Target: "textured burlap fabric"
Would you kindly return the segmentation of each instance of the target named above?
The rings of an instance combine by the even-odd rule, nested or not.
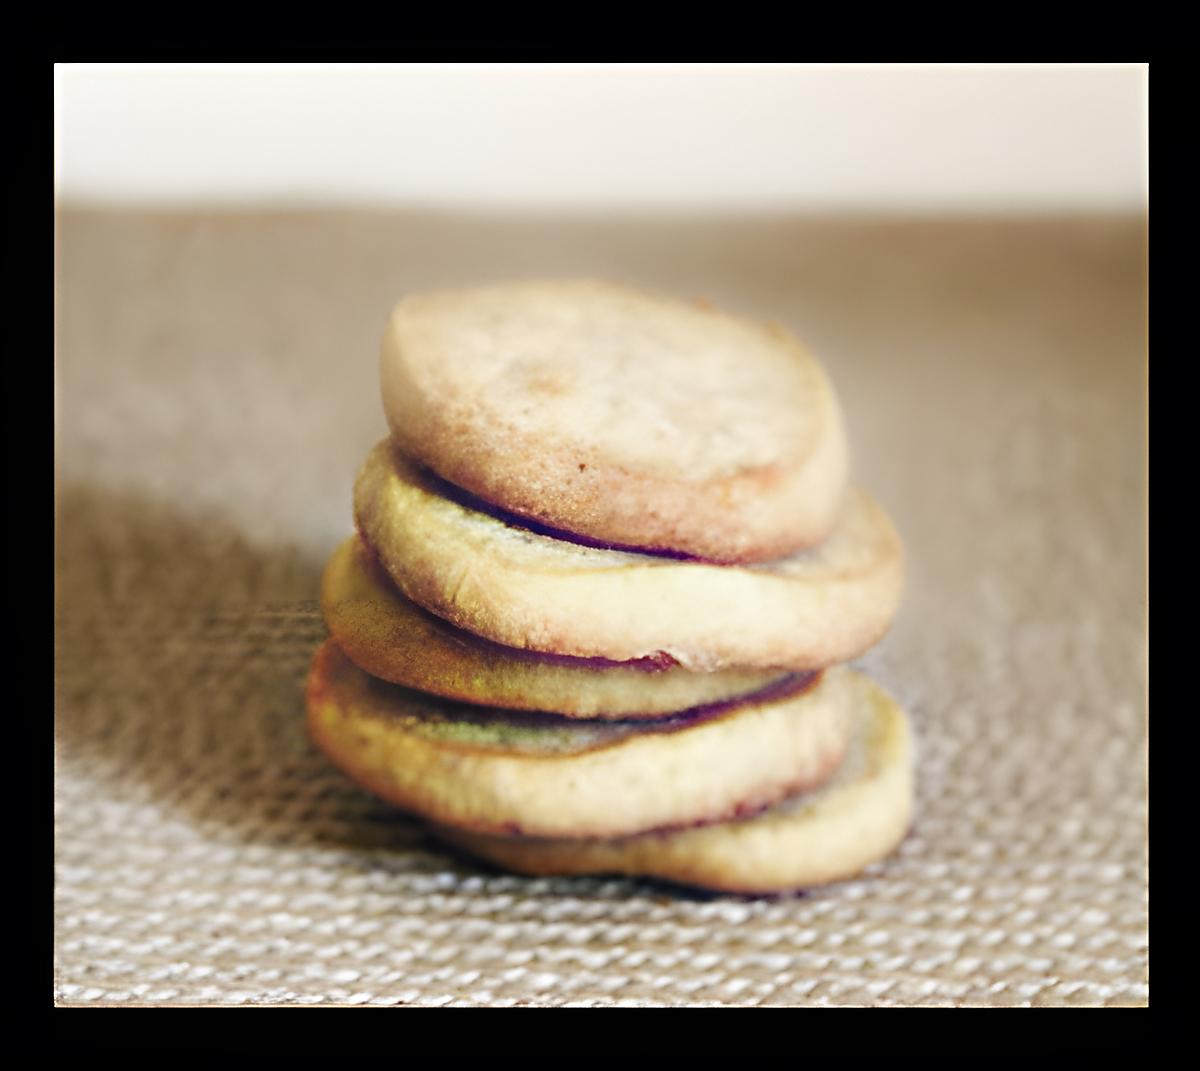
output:
[[[390,213],[156,215],[65,211],[60,216],[57,393],[55,976],[59,1004],[669,1005],[936,1004],[1143,1004],[1147,1002],[1145,232],[1141,221],[531,221]],[[858,479],[890,509],[908,545],[908,587],[902,614],[885,642],[861,662],[910,710],[920,742],[916,825],[898,852],[857,880],[773,901],[702,895],[633,879],[529,879],[497,873],[426,842],[417,824],[350,785],[306,740],[301,684],[323,630],[314,601],[323,560],[351,529],[350,491],[357,465],[385,428],[377,388],[376,347],[391,304],[408,289],[510,276],[584,271],[657,287],[789,324],[819,352],[844,400]]]

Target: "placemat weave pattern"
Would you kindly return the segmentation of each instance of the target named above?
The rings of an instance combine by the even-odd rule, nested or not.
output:
[[[1142,221],[530,220],[375,213],[153,214],[71,211],[60,214],[57,478],[55,999],[62,1004],[999,1004],[1146,1004],[1145,253]],[[858,479],[889,507],[908,545],[909,581],[903,613],[886,641],[860,663],[909,708],[920,739],[917,822],[900,850],[860,879],[784,900],[714,897],[630,879],[520,879],[453,856],[335,772],[304,736],[302,681],[323,630],[314,599],[323,560],[351,529],[350,492],[356,467],[384,430],[374,361],[389,306],[407,289],[527,274],[589,272],[698,297],[793,326],[819,353],[844,399]]]

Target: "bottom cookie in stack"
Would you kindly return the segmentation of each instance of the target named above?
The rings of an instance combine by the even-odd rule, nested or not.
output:
[[[911,819],[913,788],[912,734],[905,712],[880,688],[863,674],[853,674],[853,726],[847,754],[829,779],[817,788],[788,798],[753,817],[678,830],[665,830],[616,839],[546,839],[488,836],[446,826],[435,826],[436,833],[450,843],[503,867],[533,875],[620,874],[648,877],[725,892],[752,895],[780,894],[849,878],[890,853],[904,837]]]
[[[308,684],[310,733],[335,764],[370,791],[425,818],[444,840],[509,869],[536,874],[613,873],[639,874],[711,889],[747,893],[778,893],[848,877],[894,849],[908,827],[911,809],[911,739],[904,713],[870,680],[841,666],[805,673],[738,671],[725,674],[537,655],[476,638],[414,607],[386,580],[363,545],[353,540],[336,553],[325,576],[321,603],[333,637],[317,654]],[[545,703],[556,703],[564,712],[545,713]]]

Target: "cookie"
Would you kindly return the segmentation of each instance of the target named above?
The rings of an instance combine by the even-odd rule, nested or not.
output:
[[[437,695],[476,704],[522,710],[547,711],[578,718],[656,718],[695,706],[732,699],[779,681],[779,672],[734,670],[712,673],[693,673],[667,659],[618,662],[534,653],[493,643],[462,631],[404,598],[359,537],[351,537],[336,550],[326,567],[321,586],[321,608],[331,635],[343,652],[360,668],[378,678]]]
[[[833,778],[812,792],[795,796],[753,818],[672,832],[655,832],[614,840],[498,838],[442,826],[434,829],[440,838],[486,860],[521,873],[542,875],[610,873],[651,876],[683,884],[734,893],[767,894],[794,891],[852,877],[893,851],[909,828],[913,807],[913,740],[906,713],[880,688],[861,674],[852,674],[855,731],[845,759]]]
[[[357,527],[405,596],[460,628],[512,648],[623,661],[666,656],[695,671],[741,668],[813,669],[847,661],[864,653],[884,635],[898,609],[903,583],[903,553],[899,537],[885,511],[862,490],[851,488],[832,534],[819,547],[765,564],[733,566],[586,546],[527,528],[453,497],[385,440],[373,449],[356,480],[354,502]]]
[[[379,355],[383,403],[394,440],[404,452],[455,485],[515,514],[613,545],[677,551],[719,562],[767,561],[823,541],[836,522],[847,481],[848,453],[840,406],[824,371],[803,346],[783,329],[734,317],[701,305],[650,295],[596,280],[522,282],[411,295],[394,307]]]
[[[848,671],[837,667],[822,674],[799,675],[735,704],[714,704],[655,721],[583,721],[526,712],[502,711],[443,700],[377,680],[356,667],[331,640],[318,650],[307,683],[309,734],[336,766],[373,794],[434,821],[484,833],[546,837],[614,837],[752,813],[827,778],[842,760],[851,733]]]

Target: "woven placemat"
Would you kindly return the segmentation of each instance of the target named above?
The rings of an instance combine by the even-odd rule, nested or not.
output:
[[[1145,238],[1141,220],[531,220],[404,213],[167,214],[71,211],[60,213],[57,478],[55,999],[60,1005],[357,1004],[476,1005],[1147,1004]],[[526,879],[493,871],[428,843],[415,822],[368,797],[331,768],[304,736],[302,688],[309,657],[325,633],[314,601],[322,562],[350,528],[350,490],[357,465],[384,429],[376,376],[377,344],[389,306],[407,289],[527,274],[589,272],[693,296],[789,324],[818,350],[844,399],[857,476],[892,512],[909,548],[908,595],[892,634],[861,663],[910,709],[920,740],[917,821],[899,851],[857,880],[781,900],[710,896],[634,879]]]

